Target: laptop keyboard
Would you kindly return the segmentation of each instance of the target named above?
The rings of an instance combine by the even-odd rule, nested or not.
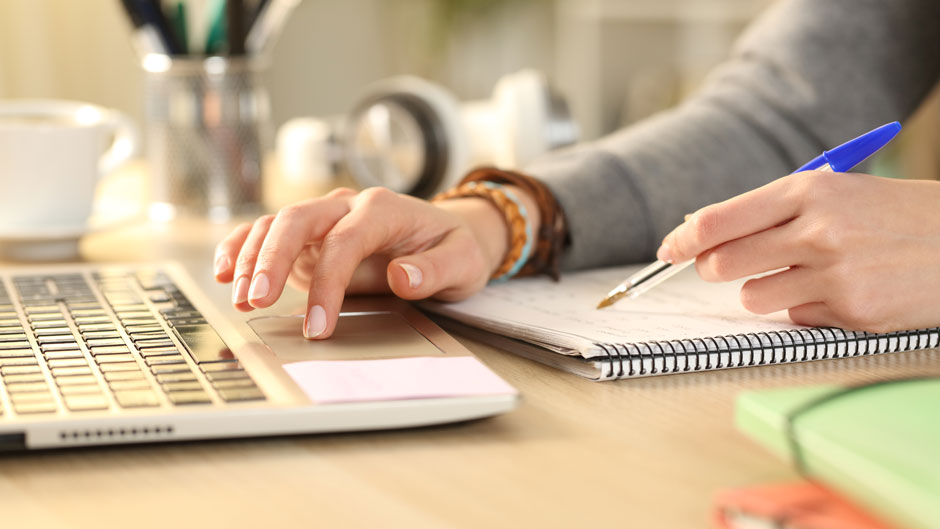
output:
[[[0,417],[127,409],[192,406],[223,406],[231,403],[265,400],[264,395],[212,327],[166,274],[158,270],[116,271],[104,270],[78,273],[25,275],[13,274],[0,281]]]

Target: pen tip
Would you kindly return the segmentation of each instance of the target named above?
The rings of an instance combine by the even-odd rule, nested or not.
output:
[[[630,289],[629,287],[625,288],[619,288],[619,287],[610,293],[597,305],[596,309],[598,310],[603,308],[608,307],[614,304],[621,299],[626,296]]]

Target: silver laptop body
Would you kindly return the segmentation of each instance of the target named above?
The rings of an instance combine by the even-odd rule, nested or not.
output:
[[[511,388],[452,396],[440,395],[370,400],[314,402],[283,366],[294,362],[429,357],[466,357],[478,362],[470,352],[409,304],[390,298],[349,298],[333,338],[312,343],[301,338],[299,317],[257,318],[245,324],[222,317],[178,264],[138,266],[72,265],[0,269],[0,451],[235,437],[246,437],[415,427],[481,418],[509,411],[517,405],[518,393]]]

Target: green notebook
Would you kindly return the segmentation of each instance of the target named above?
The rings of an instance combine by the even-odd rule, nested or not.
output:
[[[739,429],[777,454],[802,465],[805,472],[904,528],[940,528],[940,379],[918,379],[879,384],[848,390],[838,386],[801,387],[743,393],[737,401],[736,420]]]

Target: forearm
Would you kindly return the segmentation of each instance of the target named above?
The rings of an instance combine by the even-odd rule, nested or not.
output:
[[[562,262],[569,269],[651,259],[659,241],[691,211],[759,186],[789,172],[819,152],[882,123],[908,116],[937,80],[940,63],[940,40],[934,36],[934,22],[940,15],[940,4],[932,0],[795,0],[777,3],[740,41],[731,60],[716,70],[701,93],[680,107],[597,142],[568,152],[552,154],[525,169],[547,183],[567,213],[571,245]]]

